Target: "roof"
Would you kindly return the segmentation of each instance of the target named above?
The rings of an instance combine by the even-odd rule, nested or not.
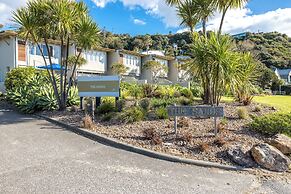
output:
[[[129,55],[133,55],[141,57],[146,56],[145,54],[139,53],[134,51],[124,50],[120,50],[120,53],[129,54]]]
[[[1,31],[0,34],[0,40],[2,40],[9,39],[9,38],[17,36],[17,32],[13,31],[9,31],[11,30],[7,31]]]
[[[165,56],[164,52],[159,50],[148,50],[150,51],[146,51],[142,52],[142,54],[149,55],[154,55]]]
[[[164,60],[174,60],[175,58],[176,57],[168,56],[164,56],[154,55],[150,55],[153,57]]]
[[[287,76],[291,75],[291,69],[277,69],[278,74],[281,76]]]

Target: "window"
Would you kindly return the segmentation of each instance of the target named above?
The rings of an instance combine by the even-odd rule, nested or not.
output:
[[[31,55],[35,55],[35,46],[31,44],[29,46],[29,52]]]

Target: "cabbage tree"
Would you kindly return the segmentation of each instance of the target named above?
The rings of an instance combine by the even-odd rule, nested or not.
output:
[[[91,49],[98,44],[100,39],[99,35],[100,31],[97,25],[89,16],[88,10],[86,6],[83,2],[77,2],[69,0],[37,0],[33,1],[28,1],[25,7],[17,9],[13,14],[13,20],[19,27],[19,35],[33,43],[37,46],[40,51],[45,64],[47,67],[50,81],[53,87],[55,96],[60,110],[65,109],[69,91],[72,85],[73,79],[78,63],[78,61],[83,51]],[[57,41],[60,45],[61,50],[60,69],[60,78],[58,81],[52,68],[52,54],[49,48],[49,44],[52,40]],[[68,74],[69,66],[68,62],[69,56],[69,47],[74,44],[77,47],[76,60],[71,69],[72,73]],[[46,60],[40,44],[44,44],[48,53],[48,63]]]

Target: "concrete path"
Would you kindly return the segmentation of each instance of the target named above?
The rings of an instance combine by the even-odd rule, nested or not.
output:
[[[137,193],[231,193],[287,193],[291,191],[291,186],[286,183],[275,181],[259,182],[255,176],[242,173],[233,172],[179,164],[159,160],[121,150],[100,144],[44,121],[12,112],[0,110],[0,193],[50,193]]]

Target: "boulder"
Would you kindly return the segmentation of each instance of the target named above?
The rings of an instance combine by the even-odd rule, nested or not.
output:
[[[252,158],[249,150],[244,149],[242,145],[233,145],[235,146],[231,146],[227,151],[227,153],[230,159],[235,163],[241,166],[246,167],[252,167],[256,166],[256,164]]]
[[[291,138],[287,136],[282,134],[279,134],[277,135],[268,142],[271,145],[275,147],[279,150],[284,154],[291,154]]]
[[[280,172],[284,172],[288,170],[291,163],[290,159],[281,152],[276,148],[270,145],[265,143],[261,143],[261,144],[256,145],[251,149],[251,153],[255,161],[261,166],[269,170]]]

